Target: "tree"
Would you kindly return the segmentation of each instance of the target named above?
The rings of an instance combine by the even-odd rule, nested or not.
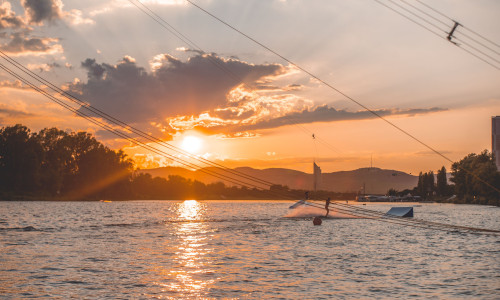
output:
[[[500,196],[500,174],[497,170],[493,156],[493,155],[486,150],[478,154],[471,153],[458,162],[453,163],[452,168],[452,176],[451,181],[455,183],[455,192],[460,198],[471,199],[475,197],[482,197],[493,200],[496,199],[497,203]]]
[[[398,192],[396,189],[392,188],[390,188],[387,193],[388,196],[397,196]]]
[[[121,151],[113,151],[106,147],[95,139],[91,134],[84,132],[73,133],[69,134],[56,128],[44,129],[37,133],[33,133],[26,127],[18,124],[10,127],[0,128],[0,187],[3,191],[24,194],[28,192],[52,195],[64,194],[80,198],[107,196],[113,197],[126,195],[129,191],[129,177],[134,163]]]
[[[40,185],[40,168],[41,154],[42,150],[36,140],[27,127],[17,124],[17,125],[0,129],[0,184],[4,191],[13,191],[17,192],[24,191],[34,191],[38,189]]]
[[[438,196],[444,196],[448,195],[448,187],[446,174],[446,170],[444,166],[438,171],[437,177],[436,190]]]
[[[432,196],[435,190],[435,179],[433,171],[429,171],[428,173],[425,173],[424,182],[425,195],[428,196]]]
[[[106,147],[95,139],[90,133],[82,132],[77,133],[72,133],[66,137],[64,144],[68,151],[67,172],[64,183],[64,191],[72,197],[82,198],[89,197],[95,198],[114,197],[123,190],[116,187],[123,186],[124,181],[128,181],[132,170],[133,162],[125,156],[122,150],[114,151]]]
[[[69,173],[69,167],[71,159],[71,152],[67,144],[68,138],[68,134],[65,132],[56,128],[42,129],[35,137],[42,150],[41,171],[41,189],[45,192],[51,195],[56,195],[60,193],[63,187],[64,179]]]
[[[416,189],[416,191],[418,195],[423,197],[425,195],[424,178],[423,174],[424,173],[420,172],[418,177],[418,181]]]
[[[420,172],[419,174],[418,183],[416,189],[416,193],[422,197],[427,197],[432,196],[435,190],[435,180],[433,171],[431,171],[424,173]]]

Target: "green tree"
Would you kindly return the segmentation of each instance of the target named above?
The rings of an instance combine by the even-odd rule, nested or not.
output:
[[[436,187],[436,191],[438,196],[445,196],[449,194],[448,191],[448,187],[446,175],[446,170],[444,166],[438,171],[437,178]]]
[[[65,145],[69,153],[69,159],[67,163],[68,175],[64,183],[65,191],[73,197],[82,198],[90,197],[95,198],[110,197],[114,197],[122,191],[118,186],[123,186],[129,179],[133,166],[133,162],[125,156],[122,150],[114,151],[106,147],[95,139],[90,133],[82,132],[69,134],[66,138]]]
[[[435,177],[433,171],[429,171],[428,173],[425,173],[424,182],[425,195],[428,196],[432,196],[435,190]]]
[[[397,196],[398,192],[396,189],[392,188],[390,188],[387,193],[388,196]]]
[[[451,181],[455,183],[455,192],[459,198],[474,199],[474,197],[483,197],[497,202],[500,197],[500,174],[497,170],[493,156],[493,155],[486,150],[478,154],[471,153],[458,162],[453,163],[451,172],[452,176]]]
[[[41,189],[45,192],[51,195],[56,195],[60,193],[62,189],[65,177],[69,174],[69,163],[71,160],[71,152],[67,144],[68,140],[68,135],[67,133],[56,128],[47,128],[40,131],[36,136],[37,141],[40,146],[42,151],[41,172]]]
[[[424,182],[425,182],[423,173],[421,172],[420,172],[418,177],[418,181],[416,189],[417,194],[422,197],[425,196],[425,189]]]
[[[17,124],[17,125],[0,129],[0,185],[4,191],[24,192],[29,191],[36,191],[40,186],[40,175],[41,155],[42,151],[36,139],[27,127]]]

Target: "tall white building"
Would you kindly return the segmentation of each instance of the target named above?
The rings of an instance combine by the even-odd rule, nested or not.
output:
[[[321,169],[314,161],[313,166],[314,178],[313,187],[314,191],[320,190],[321,178]],[[498,131],[499,133],[500,131],[500,130]]]
[[[497,170],[500,170],[500,116],[494,116],[496,117],[492,117],[492,152],[495,156]]]

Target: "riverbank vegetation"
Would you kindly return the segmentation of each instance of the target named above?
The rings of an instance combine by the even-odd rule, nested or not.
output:
[[[120,150],[116,151],[110,149],[95,139],[89,132],[67,132],[54,128],[47,128],[35,133],[23,125],[0,128],[0,200],[95,200],[106,199],[121,200],[142,199],[175,200],[190,199],[302,199],[306,190],[294,190],[277,184],[265,189],[250,188],[242,186],[226,186],[221,182],[207,184],[177,176],[171,176],[167,179],[158,177],[153,178],[150,174],[134,172],[134,162]],[[389,190],[388,195],[405,196],[409,194],[420,196],[423,200],[445,202],[495,205],[500,206],[500,174],[497,170],[493,154],[485,150],[479,154],[469,154],[461,160],[452,164],[450,183],[447,178],[447,172],[444,166],[438,171],[436,177],[432,171],[419,174],[418,183],[414,189],[401,191]],[[310,198],[321,199],[329,198],[348,200],[355,199],[355,193],[341,193],[318,191]]]
[[[0,128],[0,200],[99,200],[104,199],[119,200],[146,199],[167,200],[200,199],[299,199],[304,197],[305,191],[290,189],[286,186],[274,185],[266,189],[239,187],[229,187],[220,182],[208,184],[178,176],[171,176],[167,179],[134,172],[134,162],[121,151],[114,151],[106,147],[87,132],[66,132],[53,127],[34,132],[22,125]],[[340,193],[320,191],[313,196],[319,199],[355,199],[355,193]]]
[[[424,173],[420,172],[417,186],[411,190],[405,190],[400,192],[392,190],[388,193],[396,195],[403,196],[408,194],[417,195],[428,201],[468,204],[479,204],[500,206],[500,173],[496,167],[494,155],[486,150],[478,154],[471,153],[459,161],[452,164],[451,170],[450,185],[447,179],[446,170],[444,165],[438,172],[436,177],[432,171]]]

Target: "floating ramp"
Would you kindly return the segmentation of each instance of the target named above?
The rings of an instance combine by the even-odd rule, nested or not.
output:
[[[305,200],[300,200],[298,201],[294,204],[289,207],[289,209],[293,209],[297,207],[302,205],[307,206],[305,205],[309,206],[313,206],[313,205]]]
[[[386,214],[386,215],[402,217],[413,217],[413,207],[392,207]]]

